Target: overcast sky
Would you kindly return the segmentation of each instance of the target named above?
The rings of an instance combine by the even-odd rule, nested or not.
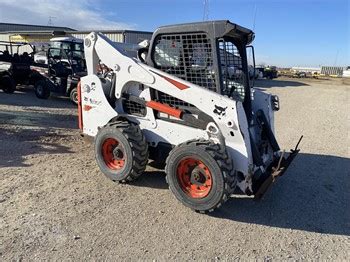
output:
[[[243,26],[253,29],[256,34],[254,44],[258,63],[273,64],[279,66],[293,66],[350,65],[350,0],[209,0],[209,19],[228,19]],[[0,22],[24,23],[48,25],[50,15],[55,18],[50,19],[54,25],[70,27],[76,29],[131,29],[151,31],[162,25],[198,21],[203,19],[203,0],[59,0],[0,0]]]

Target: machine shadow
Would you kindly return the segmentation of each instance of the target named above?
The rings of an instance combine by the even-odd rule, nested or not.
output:
[[[257,88],[261,88],[263,89],[277,87],[292,87],[309,86],[308,84],[301,82],[297,81],[285,80],[280,80],[276,79],[272,80],[266,79],[256,79],[255,82],[254,87]]]
[[[168,185],[165,178],[166,175],[163,170],[155,170],[153,171],[145,171],[139,179],[132,183],[133,186],[146,187],[148,187],[158,189],[168,189]]]
[[[266,194],[262,200],[256,201],[251,198],[239,193],[233,195],[223,206],[208,215],[213,217],[247,223],[257,224],[266,226],[321,233],[350,236],[350,225],[349,221],[350,215],[349,203],[350,199],[350,175],[348,171],[350,170],[350,159],[335,156],[300,153],[283,176],[277,179],[277,181]],[[165,180],[165,174],[163,170],[154,170],[152,171],[147,171],[136,181],[131,184],[135,186],[146,187],[166,190],[168,186]]]
[[[308,154],[300,153],[291,165],[285,175],[278,179],[275,185],[268,191],[263,199],[259,201],[255,201],[248,197],[233,196],[228,202],[219,209],[210,214],[214,217],[248,223],[258,224],[273,227],[286,228],[321,233],[350,236],[350,211],[349,207],[350,195],[350,179],[349,175],[350,165],[350,159],[340,157],[325,155]]]

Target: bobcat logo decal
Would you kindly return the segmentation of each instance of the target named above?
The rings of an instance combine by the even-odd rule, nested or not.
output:
[[[224,108],[219,106],[215,105],[215,108],[213,112],[214,113],[220,116],[225,116],[227,107]]]

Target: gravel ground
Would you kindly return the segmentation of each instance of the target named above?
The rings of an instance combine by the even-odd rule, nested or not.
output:
[[[23,88],[11,96],[0,92],[0,260],[98,260],[142,259],[149,260],[228,259],[291,260],[308,259],[348,260],[350,256],[350,211],[349,207],[350,169],[350,129],[349,86],[337,81],[279,79],[271,81],[258,81],[256,86],[280,96],[281,109],[276,115],[276,129],[281,148],[292,148],[303,133],[302,151],[286,173],[266,195],[262,201],[256,202],[248,197],[235,195],[220,209],[209,215],[198,214],[181,205],[172,195],[167,188],[163,171],[149,167],[143,176],[135,183],[128,185],[113,183],[101,174],[94,160],[92,144],[84,141],[77,130],[76,109],[66,98],[53,97],[48,100],[38,100],[30,88]]]

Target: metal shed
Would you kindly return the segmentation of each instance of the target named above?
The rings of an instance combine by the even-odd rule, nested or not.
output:
[[[343,75],[343,71],[347,68],[343,67],[337,66],[322,66],[321,69],[321,75],[330,76],[341,76]]]
[[[72,36],[80,39],[84,39],[91,31],[75,31],[74,29],[63,27],[35,26],[30,25],[10,24],[0,23],[0,41],[23,42],[35,43],[48,42],[50,41],[50,39],[56,36]],[[152,36],[152,32],[139,31],[127,30],[95,30],[93,31],[100,32],[105,35],[114,42],[118,42],[136,44],[146,39],[150,40]],[[0,51],[3,51],[1,47],[0,46]],[[30,52],[30,50],[26,50],[24,51]]]
[[[56,36],[61,35],[65,35],[67,31],[71,32],[76,30],[68,27],[53,26],[37,25],[24,24],[8,23],[0,23],[0,41],[23,42],[47,42],[51,38],[56,35]],[[21,52],[30,52],[32,49],[22,49]],[[3,51],[3,47],[0,47],[0,51]]]
[[[4,23],[0,23],[0,41],[13,41],[30,42],[34,40],[47,41],[54,36],[73,36],[82,39],[93,30],[78,31],[74,29],[68,27],[52,26],[34,25],[26,24]],[[94,31],[102,33],[115,42],[119,42],[130,43],[136,44],[146,39],[150,39],[152,35],[152,32],[141,31],[127,30],[94,30]]]
[[[74,29],[66,27],[55,26],[35,25],[24,24],[6,23],[0,23],[0,32],[14,32],[33,31],[75,31]]]

